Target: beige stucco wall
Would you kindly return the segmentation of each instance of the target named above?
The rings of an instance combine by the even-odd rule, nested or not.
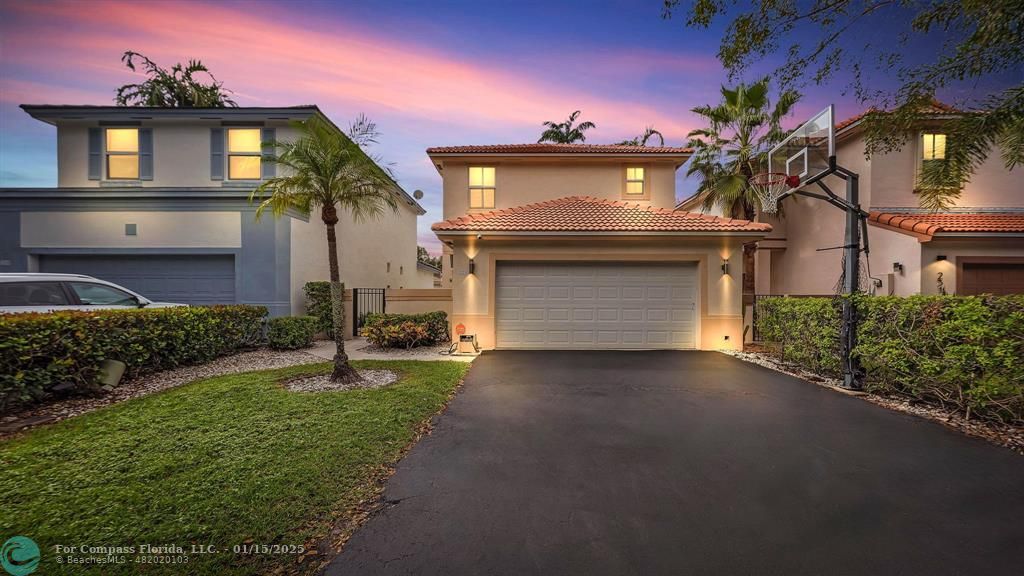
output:
[[[241,214],[237,212],[164,211],[158,212],[116,211],[98,212],[21,212],[21,246],[28,248],[56,247],[69,248],[187,248],[213,247],[222,248],[237,248],[241,246]],[[137,224],[137,236],[125,236],[125,224]]]
[[[628,261],[697,262],[701,281],[699,291],[700,318],[697,336],[698,346],[702,349],[732,348],[741,345],[742,337],[741,294],[739,241],[734,238],[620,238],[612,239],[596,237],[575,239],[537,238],[489,238],[479,241],[474,237],[458,237],[454,246],[455,262],[452,286],[453,306],[452,325],[465,324],[468,333],[476,333],[482,348],[489,349],[494,347],[494,269],[499,261],[506,260],[586,261]],[[732,275],[722,275],[721,264],[722,258],[731,258]],[[467,272],[470,257],[476,265],[474,275]]]
[[[417,266],[417,275],[415,284],[411,287],[416,288],[435,288],[435,277],[433,272],[422,269]]]
[[[142,187],[224,187],[224,181],[210,179],[210,128],[222,127],[220,120],[143,120],[141,126],[153,128],[153,150],[154,179],[139,182]],[[101,187],[101,181],[88,179],[88,127],[96,124],[77,121],[62,121],[57,129],[58,173],[58,187]],[[295,137],[295,130],[285,121],[266,120],[265,127],[275,128],[277,140],[287,140]]]
[[[645,160],[627,161],[620,159],[578,159],[550,158],[519,160],[478,158],[471,161],[447,159],[443,161],[444,210],[442,217],[446,219],[469,213],[469,166],[495,166],[495,209],[502,209],[569,196],[590,196],[617,200],[622,199],[625,185],[625,169],[628,165],[645,167],[645,186],[649,193],[649,200],[640,200],[639,204],[668,208],[675,207],[675,166],[673,162]]]
[[[919,197],[914,192],[921,153],[919,136],[915,135],[907,141],[900,150],[876,155],[870,159],[871,175],[867,181],[865,206],[882,208],[905,207],[914,208],[919,206]],[[1024,171],[1020,166],[1011,171],[1006,169],[997,148],[979,168],[966,185],[955,205],[959,207],[1024,207],[1024,187],[1021,183]],[[837,158],[841,164],[859,156],[863,159],[863,139],[858,137],[843,142],[838,149]]]
[[[341,278],[347,288],[409,288],[432,287],[422,285],[416,264],[417,211],[402,200],[397,211],[386,210],[379,218],[355,223],[349,213],[339,213],[340,220],[336,227]],[[313,214],[308,223],[298,219],[292,219],[291,236],[292,309],[295,314],[304,313],[305,305],[303,287],[308,281],[329,280],[329,270],[326,228],[318,214]]]
[[[883,295],[891,294],[899,296],[907,296],[919,293],[921,285],[922,246],[915,237],[881,227],[869,226],[868,231],[871,251],[869,257],[871,275],[882,281],[882,286],[876,289],[876,294]],[[903,273],[894,271],[894,263],[903,264]]]
[[[920,293],[925,294],[938,294],[938,274],[942,273],[942,279],[947,293],[952,294],[958,291],[958,260],[964,257],[1011,257],[1024,259],[1024,238],[1013,238],[1009,239],[983,240],[968,240],[938,239],[922,244],[922,267]],[[947,256],[945,261],[936,260],[939,255]]]

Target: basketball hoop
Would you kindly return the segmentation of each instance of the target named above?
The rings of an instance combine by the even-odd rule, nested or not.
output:
[[[800,176],[790,175],[780,172],[764,172],[752,176],[749,180],[750,187],[759,199],[761,211],[767,213],[777,213],[779,200],[783,194],[800,186]]]

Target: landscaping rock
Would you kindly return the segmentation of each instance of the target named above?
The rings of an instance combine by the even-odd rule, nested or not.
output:
[[[143,396],[205,378],[244,372],[323,362],[322,358],[300,351],[276,351],[261,349],[223,357],[201,365],[187,366],[147,375],[131,380],[123,380],[120,385],[99,396],[65,398],[29,408],[4,417],[4,426],[0,428],[0,438],[45,423],[54,422],[89,412],[108,405]]]

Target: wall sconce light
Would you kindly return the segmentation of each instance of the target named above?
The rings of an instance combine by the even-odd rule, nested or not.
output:
[[[723,259],[722,261],[721,268],[723,275],[729,275],[729,259]]]
[[[937,255],[936,257],[936,261],[945,261],[947,260],[947,256],[945,255]]]
[[[893,266],[893,271],[894,273],[898,273],[902,275],[904,271],[904,266],[902,263],[898,262],[894,262],[892,266]]]
[[[468,266],[468,273],[471,275],[475,274],[475,263],[474,259],[469,259]]]

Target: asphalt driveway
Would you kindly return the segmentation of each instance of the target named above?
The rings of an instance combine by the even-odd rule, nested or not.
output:
[[[704,352],[508,352],[486,353],[473,364],[464,387],[428,435],[401,461],[384,494],[389,505],[363,525],[326,572],[331,575],[594,574],[815,574],[1019,574],[1024,566],[1024,457],[911,416],[900,414],[718,353]]]

